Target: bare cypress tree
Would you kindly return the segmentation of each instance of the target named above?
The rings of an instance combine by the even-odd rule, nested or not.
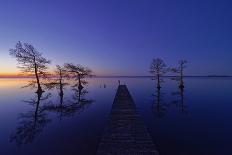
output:
[[[54,78],[50,81],[53,81],[46,84],[46,85],[48,89],[52,89],[54,88],[59,89],[59,92],[61,107],[63,102],[64,88],[65,86],[70,85],[64,81],[66,77],[67,78],[69,77],[68,72],[64,67],[65,66],[56,65],[56,69],[54,75],[57,78]]]
[[[173,71],[171,72],[178,73],[179,74],[179,78],[176,80],[180,81],[179,86],[180,89],[183,89],[184,88],[183,75],[184,70],[186,67],[186,65],[187,61],[182,59],[180,61],[179,59],[178,66],[178,67],[170,69]]]
[[[83,89],[83,85],[84,85],[88,82],[83,79],[89,76],[93,76],[90,74],[92,74],[92,70],[91,70],[88,68],[81,65],[80,64],[76,65],[72,63],[67,63],[64,65],[65,67],[78,82],[78,89],[81,89],[79,90]]]
[[[63,96],[64,92],[63,94],[63,89],[64,85],[67,85],[67,83],[64,83],[64,78],[68,76],[67,72],[64,68],[64,67],[57,65],[56,68],[57,69],[56,74],[57,74],[59,78],[58,77],[58,82],[60,91],[59,95],[62,96]]]
[[[10,49],[10,55],[14,57],[15,57],[18,62],[19,66],[18,66],[22,71],[24,74],[33,75],[36,79],[37,89],[37,93],[42,93],[43,91],[41,87],[41,84],[40,79],[44,77],[46,77],[47,73],[48,66],[46,65],[50,64],[50,60],[48,60],[41,55],[43,54],[39,52],[30,44],[26,43],[22,44],[21,42],[18,42],[15,47],[14,49]]]
[[[161,88],[160,83],[161,83],[161,79],[160,79],[162,75],[163,75],[167,72],[167,68],[165,63],[162,59],[158,58],[157,59],[153,59],[151,64],[150,67],[150,73],[154,75],[154,77],[157,81],[157,88],[159,89]]]

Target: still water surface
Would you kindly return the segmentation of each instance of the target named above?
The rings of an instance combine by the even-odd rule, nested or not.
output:
[[[84,155],[91,155],[95,154],[100,138],[110,112],[117,87],[119,78],[94,78],[88,79],[89,83],[82,92],[80,97],[67,85],[64,91],[63,108],[59,108],[60,103],[59,91],[55,89],[46,91],[40,99],[33,89],[21,87],[27,84],[28,79],[0,79],[0,155],[52,155],[50,154],[61,155],[77,154]],[[185,84],[186,86],[184,92],[179,91],[176,81],[166,78],[160,92],[156,91],[154,82],[148,78],[120,78],[122,84],[127,84],[128,88],[145,123],[158,148],[161,155],[232,155],[232,135],[232,78],[185,78]],[[37,107],[37,103],[39,99],[39,104]]]

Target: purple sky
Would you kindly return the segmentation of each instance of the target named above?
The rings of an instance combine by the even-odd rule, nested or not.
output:
[[[13,72],[17,71],[15,59],[9,57],[9,49],[14,47],[17,41],[19,41],[31,43],[48,58],[52,60],[52,66],[68,62],[79,63],[90,67],[98,75],[149,75],[148,70],[152,58],[163,58],[168,65],[175,66],[178,60],[183,58],[189,61],[186,74],[190,75],[227,74],[232,75],[232,8],[232,1],[228,0],[131,0],[82,0],[84,1],[75,0],[71,1],[67,0],[58,1],[42,0],[36,1],[14,0],[2,0],[0,7],[0,73]]]

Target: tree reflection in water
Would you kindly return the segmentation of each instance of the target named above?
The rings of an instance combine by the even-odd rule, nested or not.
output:
[[[44,107],[46,110],[47,111],[59,113],[60,119],[61,121],[62,117],[71,116],[77,113],[81,113],[82,112],[91,105],[94,101],[94,100],[87,99],[85,96],[88,92],[86,89],[73,89],[74,91],[74,93],[71,100],[64,101],[64,97],[62,96],[60,96],[60,102],[61,103],[57,104],[52,103],[54,104],[47,105]]]
[[[170,101],[166,101],[165,103],[164,99],[166,99],[164,95],[166,93],[161,92],[161,89],[156,89],[156,92],[153,96],[155,97],[153,102],[152,105],[152,110],[153,110],[156,117],[160,118],[164,117],[166,112],[168,109],[169,108],[173,107],[173,105],[179,109],[180,113],[184,114],[188,114],[188,111],[184,96],[184,89],[179,89],[178,91],[174,92],[171,93],[171,95],[175,97],[175,99]]]
[[[43,93],[36,93],[36,95],[35,99],[33,99],[25,101],[24,102],[28,103],[34,107],[35,109],[26,113],[21,113],[19,116],[19,124],[17,128],[16,127],[16,132],[14,133],[10,136],[10,140],[11,142],[15,141],[17,145],[21,146],[20,145],[29,143],[33,142],[34,138],[42,132],[47,123],[51,122],[51,121],[48,117],[42,106],[40,106],[41,101],[46,101],[51,95],[52,94],[48,94],[44,97],[42,97]]]
[[[179,91],[175,92],[174,92],[171,94],[177,98],[170,103],[177,105],[176,106],[181,110],[179,111],[183,114],[188,114],[187,104],[185,102],[184,93],[184,89],[179,89]]]
[[[47,94],[44,98],[42,93],[36,93],[36,98],[34,99],[29,100],[25,101],[24,102],[28,103],[34,107],[35,107],[35,109],[26,113],[20,114],[19,119],[20,119],[17,129],[16,127],[16,132],[11,135],[10,137],[10,141],[13,142],[15,141],[18,146],[20,146],[24,144],[32,143],[35,138],[41,133],[46,125],[52,120],[48,118],[49,111],[50,112],[55,112],[59,114],[60,119],[61,121],[62,117],[71,116],[77,113],[83,112],[83,111],[91,105],[94,101],[86,98],[86,94],[89,92],[85,89],[73,89],[74,93],[71,100],[65,101],[64,102],[64,97],[63,93],[59,93],[59,101],[61,101],[57,104],[53,103],[52,101],[46,102],[51,96],[51,94]],[[40,105],[43,100],[43,105]]]
[[[156,91],[154,95],[153,93],[154,99],[152,106],[152,110],[153,110],[156,117],[161,118],[165,116],[166,108],[167,108],[167,104],[164,102],[163,97],[164,93],[161,92],[161,89],[156,89]]]

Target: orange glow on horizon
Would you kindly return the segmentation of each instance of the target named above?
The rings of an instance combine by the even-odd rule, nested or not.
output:
[[[28,83],[28,79],[23,79],[23,78],[15,80],[16,79],[12,79],[6,78],[7,79],[1,78],[0,81],[0,88],[6,88],[18,86],[22,86],[27,84]]]
[[[19,75],[19,73],[0,73],[0,77],[18,77],[23,75]]]
[[[30,77],[32,76],[22,73],[18,68],[14,67],[16,68],[12,68],[8,67],[10,68],[0,68],[0,78],[9,77]],[[93,69],[93,74],[97,76],[110,76],[115,75],[111,73],[111,71],[100,69],[96,68],[98,69]],[[52,72],[56,69],[53,67],[50,68],[50,72],[52,75]]]
[[[1,72],[0,70],[0,76],[1,78],[8,77],[30,77],[26,74],[24,74],[20,72]]]

